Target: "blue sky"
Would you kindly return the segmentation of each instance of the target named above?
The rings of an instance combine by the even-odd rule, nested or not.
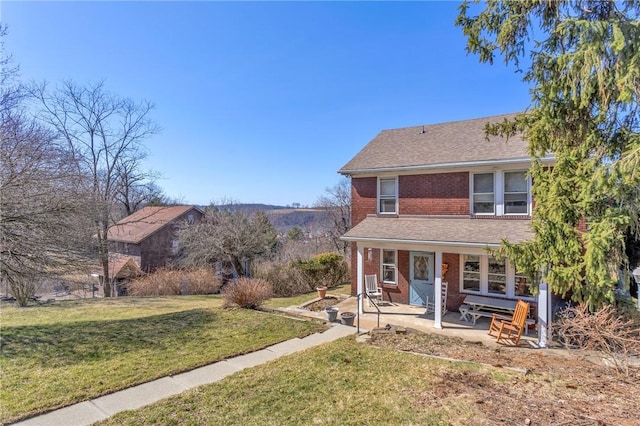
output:
[[[454,26],[458,2],[22,2],[0,1],[0,19],[10,28],[4,47],[12,54],[24,80],[46,80],[53,84],[67,78],[81,84],[105,79],[107,90],[134,100],[149,100],[156,104],[151,116],[163,131],[145,142],[150,154],[145,165],[163,175],[158,183],[170,196],[182,198],[185,203],[203,204],[224,199],[250,203],[311,205],[340,179],[337,171],[381,130],[493,115],[523,110],[529,104],[529,93],[519,74],[499,62],[490,67],[465,53],[465,40],[460,29]]]

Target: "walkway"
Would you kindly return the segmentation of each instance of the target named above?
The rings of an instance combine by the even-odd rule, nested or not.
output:
[[[356,333],[355,327],[349,327],[338,324],[333,324],[329,329],[321,333],[316,333],[303,338],[295,338],[266,348],[258,351],[225,360],[173,376],[165,377],[91,400],[86,401],[19,422],[13,425],[62,426],[85,426],[107,418],[119,412],[127,410],[134,410],[199,386],[216,382],[228,376],[244,369],[260,365],[277,358],[341,338]]]

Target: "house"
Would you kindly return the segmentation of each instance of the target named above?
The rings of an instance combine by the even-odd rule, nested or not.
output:
[[[146,207],[121,220],[109,228],[108,239],[111,253],[130,257],[134,259],[142,271],[149,272],[166,265],[178,252],[178,244],[176,238],[177,225],[184,221],[189,222],[195,222],[200,221],[204,213],[199,207],[188,205],[179,206],[160,206]]]
[[[527,300],[537,310],[538,320],[547,325],[548,287],[542,282],[538,297],[533,295],[526,277],[520,274],[509,261],[501,261],[492,257],[486,248],[498,248],[503,238],[515,244],[532,238],[531,219],[532,210],[531,181],[527,173],[532,161],[527,152],[527,142],[518,136],[510,138],[486,137],[484,128],[487,122],[500,122],[517,114],[499,116],[382,131],[338,171],[351,178],[351,229],[341,237],[352,244],[352,294],[362,294],[365,275],[376,274],[385,300],[400,304],[425,305],[428,299],[435,300],[435,327],[442,328],[441,282],[447,282],[446,309],[457,310],[467,295],[480,295],[496,299]],[[542,161],[552,166],[554,157],[548,156]]]

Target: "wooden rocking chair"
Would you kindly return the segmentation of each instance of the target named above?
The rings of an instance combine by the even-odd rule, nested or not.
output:
[[[517,346],[523,331],[526,326],[526,320],[529,310],[529,303],[519,300],[517,304],[512,318],[505,317],[498,314],[493,315],[488,334],[497,338],[497,343],[501,344]]]

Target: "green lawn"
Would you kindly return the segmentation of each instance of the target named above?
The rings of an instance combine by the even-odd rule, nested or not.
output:
[[[443,361],[356,343],[351,336],[250,369],[242,371],[214,384],[203,386],[135,411],[122,412],[100,424],[105,425],[308,425],[447,425],[455,418],[455,424],[473,424],[478,413],[473,395],[454,396],[445,402],[438,402],[437,389],[446,385],[448,375],[481,377],[489,382],[502,383],[510,380],[517,374],[488,368],[472,363]]]
[[[293,337],[301,337],[320,330],[323,326],[317,323],[295,320],[263,312],[237,309],[233,310],[223,309],[220,297],[188,296],[190,297],[97,299],[82,301],[61,302],[36,307],[20,308],[2,305],[0,334],[1,340],[0,367],[2,374],[2,385],[0,391],[0,422],[6,422],[91,398],[171,374],[188,370],[239,354],[250,352]]]

